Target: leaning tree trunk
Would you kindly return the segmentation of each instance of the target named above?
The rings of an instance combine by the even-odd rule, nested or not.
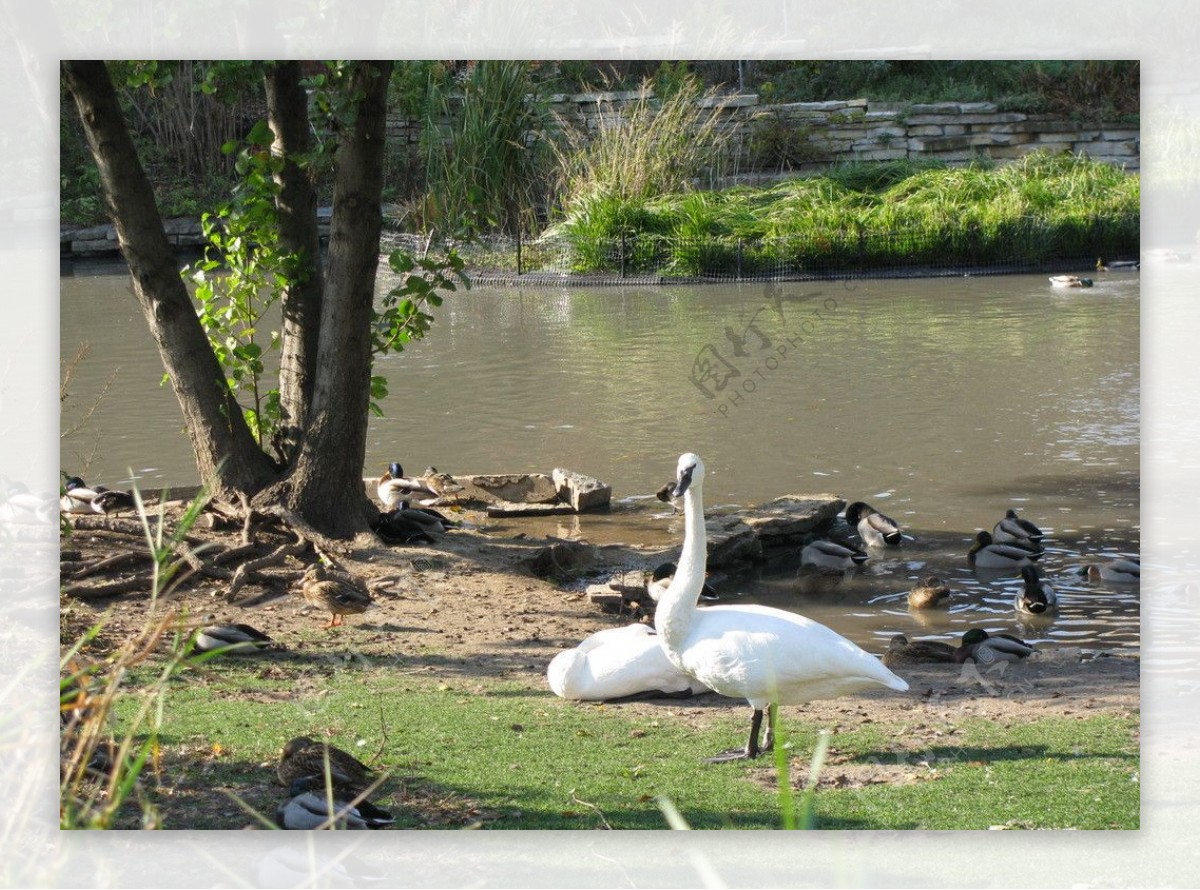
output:
[[[260,499],[281,501],[322,532],[345,537],[367,530],[368,519],[377,514],[362,485],[368,417],[371,366],[371,318],[379,250],[387,85],[392,62],[359,63],[351,76],[350,95],[360,96],[337,150],[331,229],[312,405],[293,470],[284,480],[261,494]]]
[[[277,447],[286,462],[294,458],[301,434],[307,422],[315,378],[323,279],[316,214],[317,204],[316,193],[306,172],[294,160],[310,151],[308,97],[301,83],[300,62],[287,61],[270,65],[264,78],[269,123],[275,136],[273,150],[284,158],[284,166],[276,176],[280,191],[277,199],[280,249],[299,256],[299,269],[282,296],[282,312],[280,371],[280,404],[282,415],[277,437]]]
[[[106,66],[101,61],[63,61],[62,70],[77,107],[96,164],[123,255],[130,268],[135,294],[151,331],[185,419],[201,478],[218,495],[253,494],[275,478],[271,462],[257,445],[203,331],[165,235],[153,191],[138,158]]]

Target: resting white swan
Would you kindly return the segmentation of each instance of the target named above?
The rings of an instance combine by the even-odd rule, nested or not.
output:
[[[655,621],[660,642],[674,666],[724,696],[747,699],[753,710],[747,746],[708,759],[712,762],[755,757],[773,747],[776,711],[779,704],[797,704],[840,696],[881,685],[902,692],[909,686],[884,666],[881,661],[821,624],[784,610],[755,605],[720,605],[698,610],[697,601],[705,577],[706,541],[702,497],[704,466],[698,455],[688,453],[679,458],[675,495],[684,497],[685,535],[681,558],[673,582],[657,603]],[[769,710],[767,735],[762,747],[757,743],[765,709]]]
[[[655,696],[684,697],[709,691],[706,686],[678,670],[668,659],[658,640],[653,628],[644,624],[633,624],[624,627],[605,629],[589,636],[574,648],[558,653],[548,665],[547,677],[550,688],[556,695],[570,700],[601,701],[638,696]]]

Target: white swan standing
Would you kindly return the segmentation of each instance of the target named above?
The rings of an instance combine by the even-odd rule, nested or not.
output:
[[[637,696],[646,697],[684,697],[709,691],[704,684],[682,672],[671,663],[659,643],[653,627],[643,624],[633,624],[627,626],[602,630],[586,638],[577,647],[558,653],[551,661],[547,670],[548,685],[555,694],[565,699],[584,701],[606,701]]]
[[[777,706],[837,697],[879,686],[906,692],[908,685],[884,666],[881,661],[823,625],[793,613],[758,605],[720,605],[697,610],[697,599],[705,578],[706,542],[702,496],[704,465],[698,455],[688,453],[679,457],[675,495],[684,497],[685,535],[681,558],[672,584],[658,602],[655,619],[660,642],[673,665],[723,696],[747,699],[753,710],[746,748],[729,751],[707,760],[713,762],[755,757],[772,749]],[[768,733],[761,748],[757,742],[765,708],[768,712]]]

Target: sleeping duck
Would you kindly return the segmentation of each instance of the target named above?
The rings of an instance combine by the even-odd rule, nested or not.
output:
[[[993,527],[992,536],[995,543],[1014,543],[1026,546],[1029,549],[1040,549],[1040,542],[1044,536],[1043,531],[1034,523],[1018,516],[1017,512],[1013,509],[1008,509],[1002,519]]]
[[[246,623],[208,625],[197,630],[193,641],[194,652],[208,652],[219,651],[226,654],[254,654],[265,649],[274,647],[275,642],[267,635]]]
[[[828,570],[842,570],[865,563],[869,557],[866,553],[842,545],[826,539],[807,539],[801,553],[801,566],[809,565]]]
[[[1036,651],[1033,646],[1017,638],[1007,634],[989,634],[985,629],[974,628],[964,632],[961,644],[955,652],[955,661],[960,664],[970,660],[982,665],[991,665],[1000,662],[1014,662],[1028,657]]]
[[[102,486],[88,487],[80,477],[71,476],[66,478],[63,494],[60,499],[61,511],[71,513],[89,513],[107,515],[123,511],[131,511],[135,509],[135,501],[132,493],[125,491],[112,491]]]
[[[863,542],[869,546],[898,546],[902,540],[901,532],[895,521],[879,512],[869,505],[861,501],[851,503],[845,510],[846,522],[850,525],[856,527]]]
[[[669,588],[677,569],[676,563],[668,562],[655,567],[651,578],[646,584],[647,593],[654,602],[658,602],[661,595]],[[714,589],[705,581],[700,594],[700,600],[718,600],[719,596]]]
[[[1015,543],[998,544],[994,542],[991,535],[985,531],[980,531],[967,555],[968,564],[975,568],[992,569],[1015,569],[1031,564],[1045,554],[1043,550],[1027,548]]]
[[[1119,558],[1103,564],[1086,564],[1077,570],[1078,574],[1085,576],[1089,580],[1095,582],[1103,581],[1113,583],[1140,583],[1140,558]]]
[[[330,811],[330,798],[322,792],[306,791],[281,804],[276,811],[276,822],[282,830],[312,830],[335,827],[342,830],[377,829],[395,822],[394,815],[364,800],[351,804],[345,796],[334,795],[332,799],[333,807]]]

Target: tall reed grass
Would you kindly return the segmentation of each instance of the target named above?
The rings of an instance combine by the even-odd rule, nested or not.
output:
[[[189,659],[189,640],[184,628],[184,617],[177,609],[159,609],[162,602],[187,575],[182,550],[184,538],[195,523],[208,497],[199,493],[169,533],[164,510],[152,519],[136,490],[135,496],[153,566],[145,624],[103,661],[92,660],[83,653],[103,630],[103,622],[90,626],[60,657],[60,829],[112,829],[119,818],[130,820],[136,807],[141,828],[163,828],[159,812],[140,781],[146,769],[160,769],[160,738],[165,702],[171,682]],[[131,670],[158,652],[166,642],[168,652],[153,680],[135,689],[126,684]],[[123,720],[119,739],[108,731],[120,700],[136,700],[130,716]]]

